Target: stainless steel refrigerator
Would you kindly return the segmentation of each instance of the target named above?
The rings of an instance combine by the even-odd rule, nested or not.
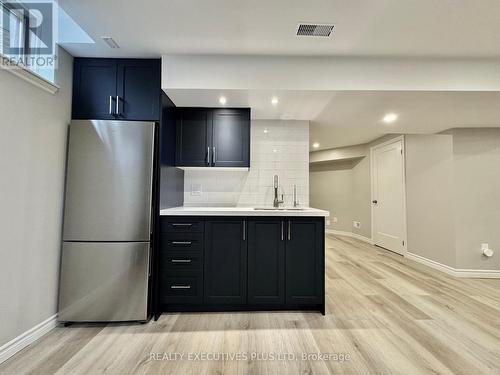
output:
[[[150,122],[85,120],[77,120],[70,123],[67,169],[58,317],[61,322],[141,321],[147,320],[148,280],[150,269],[152,218],[153,165],[155,124]]]

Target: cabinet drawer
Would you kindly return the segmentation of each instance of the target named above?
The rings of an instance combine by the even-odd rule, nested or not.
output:
[[[163,304],[193,304],[202,302],[202,276],[201,272],[192,271],[192,272],[183,271],[182,273],[176,273],[172,272],[161,272],[161,294],[160,299]]]
[[[204,228],[204,221],[197,219],[192,219],[181,217],[178,219],[169,218],[168,220],[161,220],[161,233],[182,233],[199,232],[203,232]]]
[[[202,255],[199,253],[177,252],[169,252],[161,255],[160,262],[160,270],[179,270],[202,269]]]
[[[186,252],[184,251],[198,252],[203,249],[203,233],[193,234],[174,233],[172,234],[161,234],[161,245],[162,251],[172,252]]]

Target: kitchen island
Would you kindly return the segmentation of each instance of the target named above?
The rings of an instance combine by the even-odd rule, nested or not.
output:
[[[325,243],[324,238],[325,218],[328,212],[312,208],[232,207],[179,207],[161,210],[160,231],[160,247],[157,259],[157,313],[173,311],[242,311],[265,310],[316,310],[325,313]]]

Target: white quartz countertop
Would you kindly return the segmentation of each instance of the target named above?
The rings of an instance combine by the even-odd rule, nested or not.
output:
[[[307,207],[302,207],[298,209],[282,207],[279,209],[274,209],[271,207],[218,207],[177,207],[160,210],[160,216],[270,216],[281,217],[285,216],[302,217],[329,217],[329,212],[328,211]]]

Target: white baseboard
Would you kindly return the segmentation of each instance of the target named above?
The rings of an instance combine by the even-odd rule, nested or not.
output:
[[[12,356],[43,336],[57,326],[57,313],[37,325],[26,331],[20,335],[0,347],[0,363],[2,363]]]
[[[500,278],[500,270],[491,270],[469,269],[457,269],[424,257],[418,255],[413,253],[407,252],[405,257],[407,258],[448,274],[455,277],[464,278]]]
[[[355,233],[330,229],[326,229],[325,232],[328,234],[338,235],[342,236],[346,236],[357,239],[362,241],[373,245],[373,243],[372,239],[365,237]]]
[[[406,252],[405,257],[409,259],[420,263],[455,277],[462,278],[500,278],[500,270],[463,269],[457,269],[410,252]],[[351,237],[373,245],[372,239],[350,232],[330,229],[326,229],[325,233],[330,234]]]

